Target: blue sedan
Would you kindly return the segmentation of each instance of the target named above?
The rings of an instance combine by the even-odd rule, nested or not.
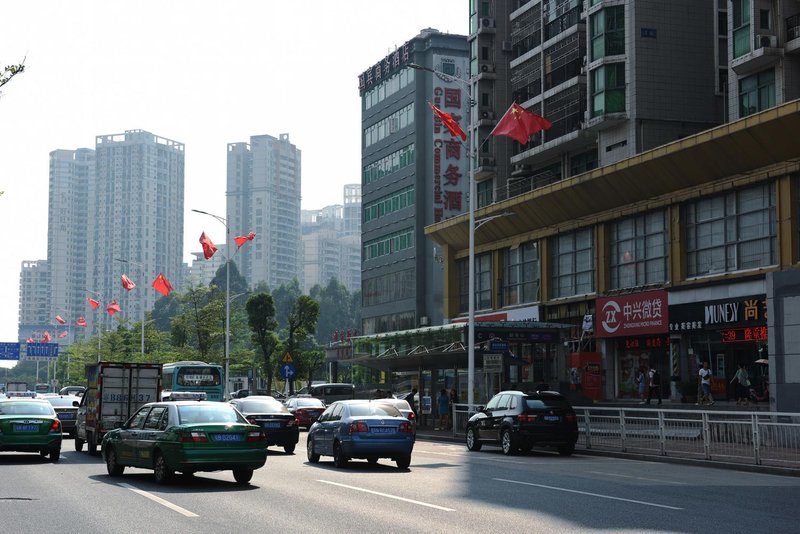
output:
[[[340,468],[345,466],[349,460],[354,458],[365,459],[372,464],[377,463],[379,458],[389,458],[395,461],[399,469],[407,469],[410,464],[415,438],[413,425],[395,407],[383,403],[360,399],[339,401],[330,405],[309,430],[307,441],[307,456],[310,463],[318,463],[321,456],[332,456],[335,466]]]

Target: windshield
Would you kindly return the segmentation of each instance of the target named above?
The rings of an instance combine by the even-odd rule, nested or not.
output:
[[[73,401],[80,401],[80,399],[76,397],[66,396],[64,397],[48,397],[47,399],[50,404],[57,407],[73,407]]]
[[[245,400],[235,403],[239,410],[245,413],[288,413],[288,409],[279,402],[275,400]]]
[[[350,414],[355,417],[362,416],[376,415],[381,416],[390,416],[403,417],[398,410],[392,406],[384,404],[368,403],[362,404],[350,404]]]
[[[0,415],[41,415],[50,416],[56,414],[49,403],[37,402],[13,401],[0,403]]]
[[[177,371],[177,385],[182,386],[216,386],[221,384],[221,378],[219,369],[212,367],[201,367],[183,367]]]
[[[213,405],[215,404],[191,404],[193,405],[178,406],[179,424],[212,423],[247,423],[236,411],[232,406],[225,404]]]

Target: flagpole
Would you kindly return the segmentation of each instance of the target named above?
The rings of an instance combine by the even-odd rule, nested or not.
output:
[[[141,335],[141,361],[144,362],[144,357],[145,353],[144,346],[145,346],[144,339],[145,294],[142,289],[140,299]],[[140,283],[142,283],[145,279],[145,266],[141,263],[130,260],[116,258],[117,261],[134,265],[139,267],[141,276]]]

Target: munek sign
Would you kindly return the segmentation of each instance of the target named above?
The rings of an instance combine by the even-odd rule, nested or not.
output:
[[[596,305],[597,314],[595,333],[597,337],[608,337],[638,336],[668,333],[668,309],[667,292],[663,290],[656,290],[647,292],[599,298]]]

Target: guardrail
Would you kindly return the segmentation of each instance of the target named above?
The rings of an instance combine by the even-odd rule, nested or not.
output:
[[[800,468],[800,413],[770,412],[602,407],[577,407],[575,411],[578,417],[579,437],[576,447],[588,450],[617,452],[779,467],[796,469]],[[453,437],[463,437],[469,415],[481,409],[480,405],[458,404],[453,409]]]

